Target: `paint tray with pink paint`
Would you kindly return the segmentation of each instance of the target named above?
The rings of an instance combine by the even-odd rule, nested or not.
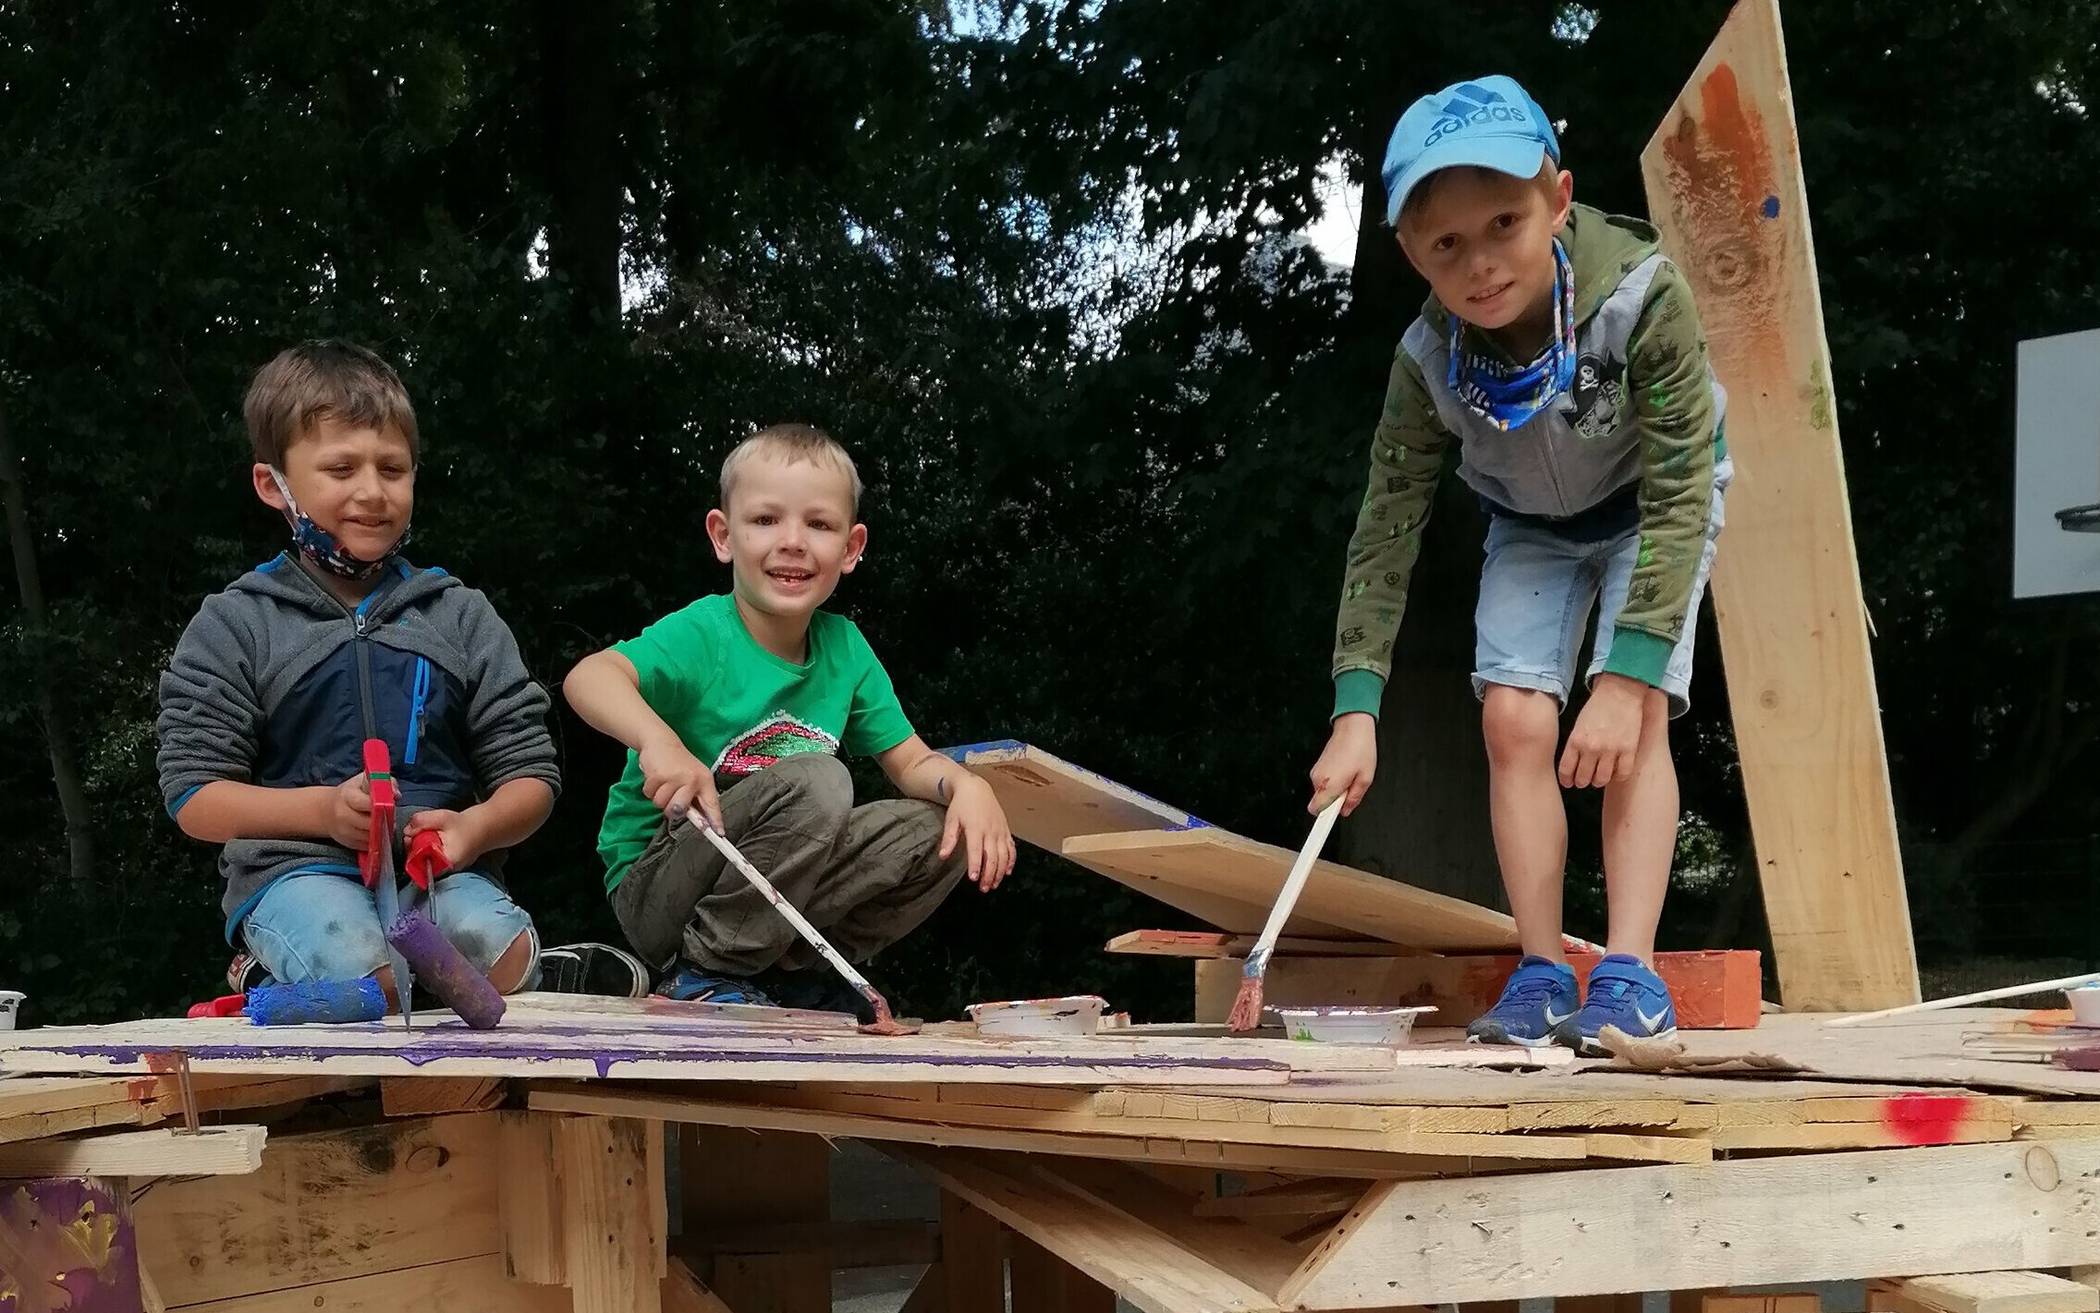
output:
[[[1098,1030],[1107,1000],[1095,995],[1077,995],[1031,1000],[989,1002],[970,1005],[966,1010],[982,1036],[997,1038],[1020,1038],[1095,1034]]]
[[[1437,1010],[1434,1006],[1392,1007],[1333,1007],[1276,1007],[1272,1009],[1280,1019],[1289,1039],[1345,1044],[1386,1045],[1405,1045],[1417,1016]]]

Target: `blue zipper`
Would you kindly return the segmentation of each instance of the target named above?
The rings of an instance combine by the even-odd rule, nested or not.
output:
[[[412,689],[412,696],[403,761],[404,765],[412,765],[417,761],[421,722],[423,718],[431,682],[431,667],[427,658],[418,657]]]

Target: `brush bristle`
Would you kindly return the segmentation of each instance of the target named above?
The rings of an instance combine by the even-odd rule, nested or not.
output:
[[[1263,994],[1263,981],[1257,977],[1243,980],[1228,1017],[1228,1028],[1235,1032],[1252,1031],[1258,1027],[1262,1010]]]

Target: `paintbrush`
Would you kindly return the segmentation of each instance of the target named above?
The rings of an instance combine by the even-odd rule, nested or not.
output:
[[[1285,924],[1289,919],[1312,869],[1339,815],[1343,799],[1337,796],[1319,812],[1275,903],[1259,938],[1245,960],[1241,985],[1228,1018],[1228,1029],[1237,1032],[1251,1031],[1259,1025],[1262,1010],[1263,980],[1269,958]]]
[[[918,1025],[898,1022],[886,1000],[825,938],[738,850],[726,837],[716,830],[698,807],[686,809],[686,818],[769,902],[797,932],[829,964],[869,1003],[874,1013],[873,1021],[860,1025],[861,1032],[879,1035],[909,1035],[917,1032]]]

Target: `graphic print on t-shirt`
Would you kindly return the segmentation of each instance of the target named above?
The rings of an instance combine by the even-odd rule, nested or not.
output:
[[[840,746],[839,739],[821,729],[796,718],[784,710],[775,710],[762,722],[731,740],[713,765],[714,773],[735,776],[750,775],[775,765],[788,757],[811,752],[836,753]]]

